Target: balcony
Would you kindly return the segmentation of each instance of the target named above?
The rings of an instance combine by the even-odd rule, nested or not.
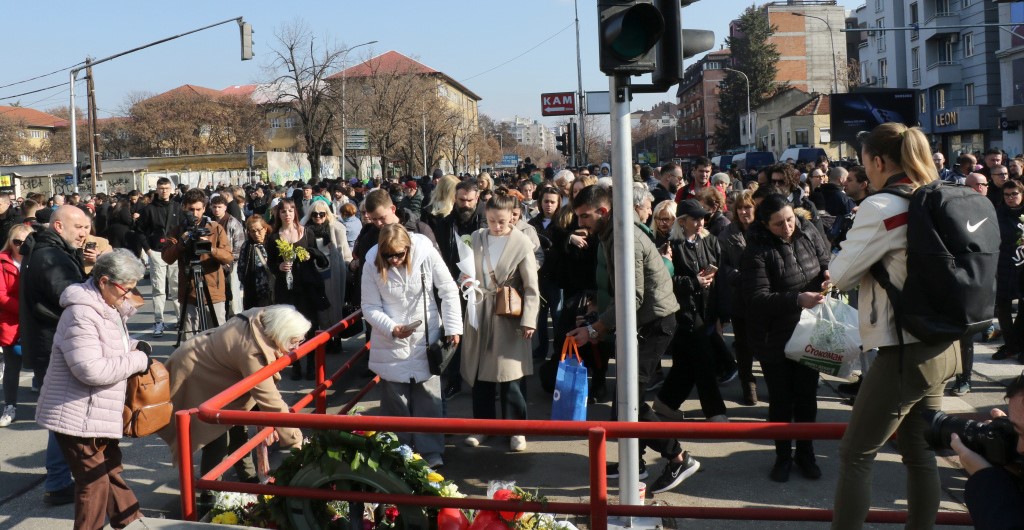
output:
[[[959,84],[962,80],[962,70],[958,62],[952,61],[939,61],[929,65],[926,70],[922,82],[924,86],[931,86],[943,84]]]
[[[961,25],[960,16],[958,13],[950,12],[940,12],[925,21],[920,27],[920,39],[927,41],[940,36],[959,33],[960,29],[953,27],[954,28],[947,27]]]

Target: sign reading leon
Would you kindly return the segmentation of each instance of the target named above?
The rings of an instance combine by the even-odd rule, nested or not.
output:
[[[561,92],[559,93],[547,93],[541,94],[542,102],[542,116],[549,116],[576,115],[576,94],[573,92]]]

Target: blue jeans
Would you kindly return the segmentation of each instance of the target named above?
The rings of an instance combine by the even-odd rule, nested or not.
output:
[[[48,438],[45,456],[46,480],[45,478],[44,488],[46,492],[54,492],[64,489],[73,484],[71,472],[54,434],[53,431],[48,431]]]

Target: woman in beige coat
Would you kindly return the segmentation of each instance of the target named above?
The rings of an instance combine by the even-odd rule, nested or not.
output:
[[[471,243],[475,258],[475,275],[485,294],[481,303],[466,310],[476,312],[477,327],[466,326],[462,351],[461,375],[473,388],[473,417],[479,419],[496,419],[495,392],[499,394],[502,419],[527,419],[526,399],[522,392],[521,379],[533,373],[531,339],[536,328],[540,302],[537,265],[532,242],[512,225],[512,211],[518,201],[513,197],[498,192],[486,203],[487,227],[472,234]],[[496,316],[496,288],[505,285],[514,287],[522,296],[522,312],[519,318]],[[526,450],[525,436],[517,435],[511,438],[510,446],[513,451]],[[478,446],[485,437],[481,435],[470,435],[465,441],[467,445]]]
[[[312,324],[290,305],[276,305],[243,311],[216,328],[200,334],[187,341],[170,356],[166,363],[170,375],[171,397],[175,411],[195,408],[241,380],[280,358],[303,341]],[[221,462],[225,456],[245,443],[247,439],[245,426],[232,426],[193,421],[191,425],[191,451],[204,448],[199,470],[204,474]],[[257,405],[262,412],[288,412],[289,408],[277,390],[278,374],[259,383],[248,393],[226,406],[227,410],[250,410]],[[282,448],[298,446],[302,440],[301,430],[280,426],[267,442],[279,441]],[[170,446],[176,463],[178,459],[175,421],[158,433]],[[253,479],[252,470],[235,466],[242,480]]]

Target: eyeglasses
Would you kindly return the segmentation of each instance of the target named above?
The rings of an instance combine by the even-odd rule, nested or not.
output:
[[[1004,193],[1003,195],[1008,198],[1011,197],[1017,197],[1021,196],[1021,193],[1019,192],[1007,192],[1009,193]]]
[[[676,219],[672,217],[659,217],[655,219],[658,222],[672,222]]]
[[[984,182],[980,182],[973,185],[981,187],[988,187],[988,184]]]
[[[1008,172],[1000,172],[998,173],[991,173],[992,176],[1000,176],[1004,177],[1008,176]]]
[[[407,252],[403,250],[403,251],[395,253],[385,253],[381,255],[387,260],[399,260],[405,257]]]
[[[311,217],[320,218],[324,218],[328,216],[327,212],[311,212]]]
[[[786,180],[779,180],[773,179],[772,178],[771,183],[776,184],[786,184]]]
[[[21,246],[24,242],[24,240],[18,239],[12,239],[12,244],[15,246]]]
[[[117,288],[122,291],[122,295],[118,299],[123,299],[129,295],[131,291],[118,283],[111,280],[109,280],[109,283],[113,285]]]

